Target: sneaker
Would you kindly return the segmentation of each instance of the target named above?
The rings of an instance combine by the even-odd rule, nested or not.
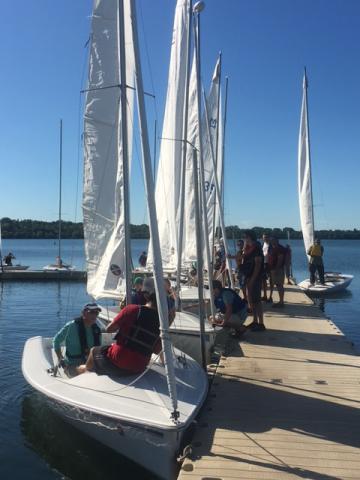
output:
[[[248,325],[247,324],[246,328],[249,329],[253,330],[254,326],[258,325],[258,323],[254,321],[252,322]]]
[[[254,331],[265,331],[266,329],[265,325],[264,324],[260,324],[258,323],[251,329]]]
[[[273,303],[272,307],[275,308],[282,308],[284,307],[284,303],[283,303],[277,302],[279,303]]]

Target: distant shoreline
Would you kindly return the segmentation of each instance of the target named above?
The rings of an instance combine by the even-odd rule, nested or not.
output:
[[[43,239],[56,240],[58,237],[59,225],[59,221],[49,222],[34,220],[16,220],[5,217],[1,219],[2,239]],[[289,227],[281,228],[268,228],[255,226],[252,229],[260,239],[265,232],[282,240],[293,239],[302,239],[302,232]],[[360,229],[344,230],[336,229],[334,230],[320,230],[315,232],[316,237],[321,239],[348,240],[360,240]],[[83,226],[82,222],[74,223],[76,222],[61,221],[61,239],[83,239]],[[131,239],[150,239],[149,228],[147,224],[135,225],[131,224]],[[226,227],[226,236],[229,240],[234,239],[242,238],[245,230],[233,225]]]

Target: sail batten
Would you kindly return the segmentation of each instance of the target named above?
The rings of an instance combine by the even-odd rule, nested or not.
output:
[[[312,184],[311,169],[310,146],[308,116],[307,93],[307,83],[306,72],[303,79],[303,94],[301,112],[300,126],[298,148],[298,189],[300,216],[302,230],[305,249],[306,253],[314,241],[314,222],[313,207]]]

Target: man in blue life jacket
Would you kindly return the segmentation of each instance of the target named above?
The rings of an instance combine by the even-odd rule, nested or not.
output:
[[[97,316],[101,309],[96,303],[88,303],[83,308],[81,316],[65,324],[63,328],[57,333],[53,339],[53,347],[61,365],[65,368],[73,367],[85,363],[90,350],[93,346],[99,346],[101,342],[101,333],[100,329],[96,323]],[[63,355],[61,346],[65,344],[65,355]]]
[[[235,331],[234,337],[241,337],[246,330],[246,327],[242,324],[245,322],[247,315],[247,305],[245,301],[239,297],[239,295],[232,289],[223,287],[220,281],[214,279],[213,283],[214,301],[215,306],[221,314],[220,320],[216,319],[213,320],[214,324],[225,327],[233,328]]]

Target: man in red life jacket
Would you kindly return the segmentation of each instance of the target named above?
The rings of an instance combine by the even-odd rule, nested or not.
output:
[[[161,343],[159,337],[159,319],[153,278],[145,278],[143,284],[143,291],[147,301],[145,305],[127,305],[114,319],[106,328],[106,332],[111,333],[117,332],[115,338],[116,342],[109,346],[97,347],[91,349],[88,359],[85,365],[81,365],[77,370],[78,373],[83,373],[88,370],[94,371],[100,375],[113,375],[122,376],[139,374],[145,370],[150,360],[152,353],[160,353],[161,349]]]

